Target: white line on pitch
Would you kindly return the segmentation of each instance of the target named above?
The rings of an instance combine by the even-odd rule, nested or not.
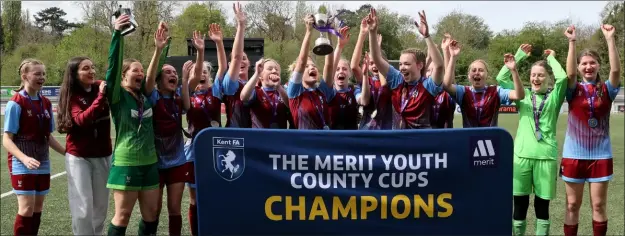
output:
[[[0,199],[1,199],[14,194],[14,192],[12,191],[8,191],[10,192],[3,193],[0,195]],[[51,176],[50,178],[51,180],[66,174],[66,171],[62,171],[64,172],[58,173],[56,174]]]

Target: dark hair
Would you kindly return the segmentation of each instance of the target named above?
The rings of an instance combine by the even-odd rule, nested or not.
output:
[[[73,121],[71,111],[70,101],[73,94],[76,90],[81,88],[78,76],[79,65],[86,60],[92,60],[87,57],[78,56],[80,57],[74,57],[69,60],[66,67],[63,78],[63,81],[61,85],[60,94],[58,105],[57,116],[57,127],[59,133],[67,133],[71,129],[73,125]]]
[[[421,76],[424,76],[427,70],[427,69],[425,66],[426,58],[426,54],[422,51],[418,49],[413,48],[409,48],[402,51],[401,50],[401,54],[409,54],[413,55],[414,58],[416,63],[422,63],[423,65],[423,67],[420,72]]]

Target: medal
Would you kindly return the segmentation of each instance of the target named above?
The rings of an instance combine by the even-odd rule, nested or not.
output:
[[[479,102],[477,100],[476,95],[475,97],[476,91],[472,91],[472,97],[473,99],[472,104],[475,108],[476,114],[476,118],[478,122],[478,127],[481,119],[481,113],[483,109],[482,109],[486,100],[487,100],[486,93],[487,92],[486,89],[483,91],[483,95]]]
[[[531,98],[534,118],[535,128],[535,136],[538,141],[542,140],[542,134],[539,127],[540,127],[539,119],[541,115],[545,105],[546,100],[548,99],[549,93],[550,92],[547,92],[542,100],[539,108],[537,110],[536,101],[536,93],[533,93]]]
[[[598,120],[596,118],[592,117],[588,119],[588,124],[590,128],[596,128],[598,125]]]
[[[370,115],[370,116],[373,120],[376,116],[377,114],[377,109],[376,109],[372,111]]]
[[[219,127],[219,125],[220,127],[219,122],[213,120],[213,121],[210,122],[212,128],[213,127]]]
[[[330,128],[326,125],[324,125],[323,128],[325,130],[329,130]]]
[[[590,113],[589,115],[588,124],[590,128],[594,128],[598,127],[599,123],[597,119],[595,118],[594,113],[594,101],[597,95],[597,89],[596,87],[592,95],[589,94],[586,84],[582,84],[583,91],[585,96],[588,101]]]

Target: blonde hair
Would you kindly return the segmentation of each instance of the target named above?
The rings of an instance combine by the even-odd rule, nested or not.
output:
[[[204,70],[205,68],[208,72],[208,80],[207,82],[209,87],[213,85],[214,82],[213,81],[214,79],[212,75],[213,67],[212,63],[208,61],[203,61],[202,65]],[[195,71],[194,69],[197,64],[198,63],[194,63],[193,66],[193,67],[189,75],[189,77],[194,77],[195,75]],[[190,88],[191,90],[196,89],[194,88]]]
[[[410,48],[401,51],[401,54],[411,54],[414,58],[416,64],[421,63],[424,65],[423,66],[420,72],[421,76],[425,76],[426,70],[427,72],[426,63],[426,54],[421,50],[414,48]]]
[[[487,80],[490,75],[489,72],[489,67],[485,60],[479,59],[477,59],[470,63],[469,67],[468,68],[467,74],[467,78],[469,78],[470,71],[472,70],[473,66],[474,63],[478,63],[478,62],[484,65],[485,70],[487,74],[486,78],[483,79]]]
[[[30,70],[30,66],[35,65],[44,65],[44,63],[37,59],[30,58],[26,58],[28,59],[23,60],[20,65],[18,69],[18,74],[20,77],[20,82],[21,80],[20,87],[16,90],[15,91],[17,92],[22,90],[25,86],[24,82],[21,78],[22,75],[29,72]]]

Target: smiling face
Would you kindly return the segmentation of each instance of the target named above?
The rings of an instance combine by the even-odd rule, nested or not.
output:
[[[24,65],[24,71],[21,77],[25,87],[31,88],[31,89],[36,91],[41,90],[44,84],[46,79],[46,75],[45,66],[42,64],[29,64]]]
[[[306,67],[304,71],[303,77],[303,81],[308,84],[311,85],[316,83],[318,78],[319,72],[314,62],[309,58],[307,62]]]
[[[207,90],[210,86],[210,74],[209,65],[208,65],[205,63],[203,63],[203,68],[201,77],[199,82],[195,89],[196,91],[199,90]],[[190,78],[192,78],[194,77],[195,69],[195,64],[193,64],[190,74]]]
[[[547,90],[548,84],[549,74],[545,67],[537,64],[536,64],[532,66],[530,74],[530,80],[532,91],[539,93],[543,93]]]
[[[95,72],[96,74],[95,67],[91,60],[87,59],[82,61],[81,61],[79,65],[78,66],[78,72],[77,70],[78,79],[82,85],[92,85],[95,81]]]
[[[127,60],[129,61],[125,61],[122,70],[122,80],[123,84],[122,85],[130,89],[139,90],[141,87],[142,80],[144,79],[144,71],[142,66],[140,62],[132,60]]]
[[[344,59],[341,59],[338,64],[335,75],[334,81],[336,85],[342,88],[343,88],[347,87],[348,83],[348,79],[352,76],[352,73],[348,61]]]
[[[369,63],[369,71],[374,75],[372,76],[379,77],[379,72],[377,67],[374,61],[372,60],[370,60]]]
[[[469,80],[474,88],[477,89],[481,89],[485,87],[486,85],[486,79],[488,75],[488,73],[486,65],[483,61],[479,60],[472,62],[469,67],[469,71],[468,76]]]
[[[587,54],[589,55],[584,55],[579,58],[578,63],[578,72],[582,77],[584,81],[588,82],[592,82],[597,80],[598,73],[600,69],[599,59],[598,56],[593,55],[589,53]]]
[[[167,92],[173,92],[176,90],[178,83],[178,75],[176,70],[173,66],[166,64],[164,64],[162,69],[161,76],[158,86],[159,88]]]
[[[270,58],[263,63],[263,68],[260,80],[263,85],[263,86],[267,87],[274,88],[279,85],[280,85],[280,65]]]

